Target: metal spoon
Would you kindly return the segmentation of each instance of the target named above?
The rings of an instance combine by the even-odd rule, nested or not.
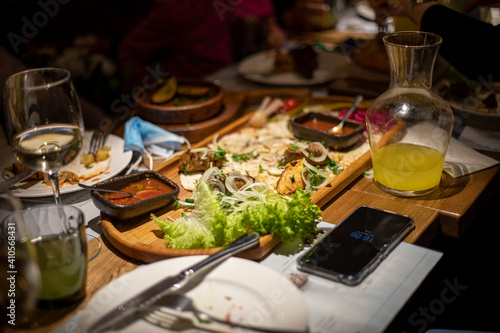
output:
[[[343,127],[345,122],[354,111],[359,104],[363,100],[363,96],[361,95],[357,95],[359,96],[356,96],[352,105],[339,124],[328,131],[329,133],[338,134],[342,134],[343,132]]]
[[[85,189],[100,191],[106,192],[110,192],[126,194],[138,199],[141,199],[138,197],[134,194],[129,192],[118,190],[108,189],[102,188],[98,188],[91,186],[86,185],[79,183],[77,185]]]

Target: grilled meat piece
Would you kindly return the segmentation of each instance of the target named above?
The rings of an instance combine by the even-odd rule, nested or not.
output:
[[[220,168],[226,160],[225,157],[220,157],[216,155],[216,152],[209,152],[206,155],[202,152],[193,152],[189,150],[180,156],[179,170],[184,173],[188,173],[203,172],[213,166]]]
[[[323,161],[317,162],[313,161],[309,158],[303,154],[301,150],[297,149],[288,148],[284,153],[283,160],[285,165],[291,162],[296,160],[300,160],[305,157],[307,162],[315,166],[318,165],[325,166],[330,159],[327,155]],[[321,156],[323,149],[322,151],[321,143],[315,142],[311,142],[305,149],[308,153],[315,157]]]

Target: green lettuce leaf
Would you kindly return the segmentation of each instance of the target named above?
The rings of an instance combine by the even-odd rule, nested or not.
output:
[[[165,234],[165,239],[169,247],[181,249],[196,248],[205,248],[223,246],[230,243],[238,237],[247,232],[254,231],[262,235],[270,234],[278,236],[285,242],[305,238],[317,232],[317,222],[321,217],[321,209],[311,201],[309,192],[300,190],[290,196],[284,197],[270,190],[265,193],[265,200],[244,202],[244,209],[238,209],[228,213],[224,212],[216,196],[210,189],[204,180],[200,180],[196,186],[194,194],[194,212],[189,216],[184,216],[174,221],[163,221],[152,214],[152,218],[160,227]]]
[[[281,200],[277,200],[273,203],[251,207],[241,213],[242,224],[248,229],[255,231],[262,235],[269,234],[280,236],[282,240],[286,242],[296,239],[304,239],[308,236],[317,232],[317,222],[321,216],[321,210],[318,206],[314,204],[310,198],[310,193],[299,189],[297,192],[287,197],[281,197]]]
[[[188,218],[182,217],[174,221],[165,220],[165,222],[151,213],[151,217],[164,233],[164,238],[167,245],[171,248],[180,249],[203,248],[217,247],[214,236],[211,230],[203,223],[197,219],[190,217]]]

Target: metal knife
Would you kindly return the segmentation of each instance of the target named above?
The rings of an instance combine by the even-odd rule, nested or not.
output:
[[[199,262],[175,275],[164,278],[132,298],[126,301],[107,313],[95,322],[87,332],[97,333],[112,329],[128,318],[135,315],[154,303],[172,290],[179,291],[188,281],[193,279],[193,276],[199,275],[201,271],[205,272],[209,271],[230,257],[245,250],[249,249],[255,246],[259,243],[259,235],[256,233],[250,233],[240,237],[228,246]]]
[[[30,169],[28,169],[1,183],[0,184],[0,193],[2,193],[6,191],[15,184],[27,178],[32,175],[36,172],[36,170]]]

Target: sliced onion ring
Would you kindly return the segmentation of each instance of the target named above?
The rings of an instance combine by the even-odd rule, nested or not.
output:
[[[299,148],[300,150],[304,155],[306,157],[310,160],[314,162],[324,162],[328,155],[328,151],[324,145],[320,143],[318,143],[319,146],[321,151],[321,155],[316,157],[314,156],[310,156],[311,154],[307,151],[305,146],[300,146]]]

